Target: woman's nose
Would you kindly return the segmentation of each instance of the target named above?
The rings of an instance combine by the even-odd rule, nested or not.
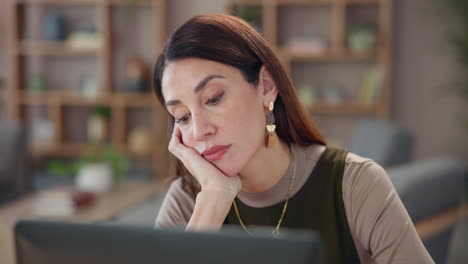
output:
[[[202,115],[198,114],[194,114],[192,118],[192,122],[193,122],[192,126],[193,130],[193,136],[196,141],[201,141],[205,140],[215,132],[215,128],[213,124],[205,117]]]

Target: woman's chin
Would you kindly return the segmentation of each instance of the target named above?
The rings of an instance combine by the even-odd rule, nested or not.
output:
[[[231,177],[236,175],[238,173],[236,173],[229,169],[220,169],[221,172],[228,177]]]
[[[219,166],[216,166],[223,174],[229,177],[232,177],[237,175],[238,174],[238,170],[233,169],[235,168],[229,168],[221,165],[217,165]]]
[[[229,177],[235,176],[239,174],[246,161],[243,158],[245,157],[239,157],[235,155],[229,155],[231,156],[226,156],[219,160],[212,163],[214,165],[224,174]]]

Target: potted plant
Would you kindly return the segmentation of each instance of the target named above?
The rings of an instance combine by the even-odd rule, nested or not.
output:
[[[105,141],[109,129],[108,126],[108,121],[111,115],[111,108],[108,106],[97,106],[92,109],[92,113],[88,119],[87,127],[88,137],[92,142],[101,142]]]
[[[233,7],[232,14],[246,21],[247,22],[259,32],[263,31],[262,30],[262,10],[261,6],[253,5],[237,5]]]
[[[119,183],[129,168],[129,161],[126,157],[115,151],[112,147],[103,145],[98,143],[90,143],[87,148],[83,157],[68,163],[67,162],[53,161],[48,164],[48,172],[54,176],[63,177],[74,177],[76,186],[79,190],[89,191],[98,193],[107,191],[113,186]]]
[[[468,70],[468,1],[464,0],[441,0],[441,4],[445,6],[447,11],[450,12],[451,19],[454,19],[457,24],[449,33],[449,41],[452,46],[458,60],[461,66]],[[467,75],[464,75],[461,80],[456,83],[452,83],[450,91],[454,92],[454,94],[459,96],[464,100],[468,102],[468,79]],[[468,131],[468,116],[464,115],[462,118],[462,124]]]
[[[376,46],[377,38],[375,30],[370,23],[363,23],[359,24],[356,24],[349,27],[347,35],[347,45],[349,49],[352,53],[361,54],[368,54],[374,52]]]
[[[461,66],[468,70],[468,1],[464,0],[440,0],[440,3],[445,6],[446,9],[449,13],[448,17],[453,20],[456,24],[449,33],[449,41],[452,46],[458,60]],[[465,73],[458,82],[453,82],[450,87],[449,91],[458,96],[463,100],[468,101],[468,77]],[[468,116],[466,113],[461,115],[461,125],[468,131]],[[468,201],[468,175],[465,179],[466,182],[465,187],[465,200]]]
[[[4,81],[0,75],[0,120],[3,116],[3,115],[6,111],[5,90],[4,87]]]

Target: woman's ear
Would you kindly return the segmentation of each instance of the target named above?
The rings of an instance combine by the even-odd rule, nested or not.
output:
[[[265,107],[268,107],[269,102],[274,102],[276,99],[278,94],[278,90],[275,82],[270,73],[263,64],[260,70],[259,77],[259,81],[260,87],[259,91],[263,94],[259,95],[262,96],[262,100]]]

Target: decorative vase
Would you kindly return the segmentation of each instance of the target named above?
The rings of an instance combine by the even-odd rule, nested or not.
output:
[[[110,190],[113,184],[112,170],[111,166],[107,163],[93,163],[83,166],[79,171],[76,177],[75,183],[77,188],[83,191],[87,191],[95,193],[102,193]]]
[[[53,143],[54,135],[54,128],[53,123],[51,120],[44,118],[40,118],[31,122],[30,133],[30,141],[31,139],[33,145],[36,146],[46,146],[52,143]]]
[[[34,92],[37,93],[41,93],[45,91],[46,87],[46,82],[44,76],[40,74],[36,74],[32,76],[31,76],[28,81],[28,91]]]
[[[317,96],[315,91],[311,85],[305,83],[298,86],[298,94],[301,101],[306,107],[311,107],[316,102]]]
[[[79,85],[81,93],[86,97],[89,98],[93,99],[98,97],[99,93],[99,89],[98,80],[94,77],[86,75],[82,75],[79,80]]]
[[[64,41],[67,37],[67,32],[65,19],[63,15],[51,12],[47,14],[46,13],[44,20],[43,28],[44,32],[44,39],[48,41]]]
[[[153,150],[154,147],[152,137],[152,132],[145,128],[136,128],[130,132],[128,141],[129,143],[129,150],[133,153],[144,156],[150,154]]]
[[[337,83],[328,83],[324,88],[323,96],[324,100],[325,101],[330,104],[338,104],[343,102],[344,98],[344,93],[342,87]]]
[[[367,54],[372,52],[375,50],[376,40],[376,36],[375,32],[371,29],[367,28],[358,28],[351,31],[348,37],[348,46],[351,52],[359,54]]]
[[[142,58],[136,56],[132,56],[127,62],[126,69],[126,91],[131,92],[146,92],[150,86],[148,80],[149,72],[148,68]]]
[[[87,126],[88,137],[91,141],[100,142],[106,141],[105,140],[108,133],[108,124],[106,119],[100,116],[96,115],[92,115],[88,120],[88,128]]]

